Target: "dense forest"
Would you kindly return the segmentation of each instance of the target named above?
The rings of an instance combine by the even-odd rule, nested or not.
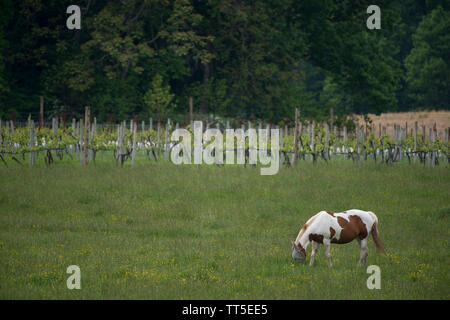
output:
[[[123,0],[119,1],[85,0],[72,1],[54,0],[1,0],[0,23],[0,118],[9,119],[13,113],[17,120],[25,120],[31,115],[35,120],[39,111],[39,97],[44,96],[46,118],[63,114],[69,117],[79,117],[87,105],[99,121],[106,121],[111,115],[116,121],[138,115],[141,119],[187,116],[189,96],[193,98],[195,113],[243,119],[262,119],[276,123],[293,119],[295,107],[299,107],[304,118],[327,119],[331,107],[337,117],[352,113],[373,113],[425,109],[450,109],[450,2],[435,0],[370,1],[362,0],[274,0],[260,1],[214,0]],[[381,8],[381,29],[368,30],[365,22],[370,15],[365,11],[371,3]],[[81,30],[69,30],[66,25],[68,17],[67,7],[74,4],[81,8]]]

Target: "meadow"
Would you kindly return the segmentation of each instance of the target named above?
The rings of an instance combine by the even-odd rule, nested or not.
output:
[[[110,157],[99,158],[96,163],[82,168],[78,161],[64,161],[48,168],[41,163],[32,168],[16,166],[0,167],[0,299],[450,299],[449,259],[450,177],[448,165],[431,168],[400,163],[390,166],[368,162],[355,165],[350,161],[312,164],[301,160],[297,168],[282,168],[275,176],[261,176],[259,169],[240,166],[174,165],[170,163],[154,163],[139,157],[135,166],[117,167]],[[369,290],[366,285],[367,278],[366,267],[358,268],[359,250],[356,241],[346,245],[332,245],[333,268],[328,268],[322,245],[317,254],[314,267],[293,263],[291,256],[291,242],[309,217],[322,210],[338,212],[354,208],[373,211],[378,215],[380,237],[388,252],[387,256],[376,254],[373,239],[369,240],[368,265],[378,265],[381,269],[381,290]],[[81,290],[69,290],[66,286],[68,265],[78,265],[81,270]]]

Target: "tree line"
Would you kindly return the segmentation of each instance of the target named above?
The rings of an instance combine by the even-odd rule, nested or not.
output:
[[[185,0],[124,0],[120,1],[80,0],[76,3],[81,9],[81,30],[68,30],[66,9],[73,1],[49,0],[19,1],[3,0],[0,15],[0,117],[9,119],[13,113],[17,119],[37,118],[39,110],[39,96],[44,96],[47,118],[64,114],[69,117],[81,117],[87,104],[99,121],[127,119],[132,116],[176,119],[177,115],[188,114],[189,97],[193,99],[196,113],[244,119],[262,119],[276,124],[293,121],[295,107],[300,109],[303,117],[322,121],[329,117],[329,109],[333,108],[337,123],[350,113],[375,113],[421,109],[450,109],[450,9],[447,1],[433,0],[376,1],[381,10],[381,30],[368,30],[366,26],[367,8],[373,1],[329,0],[244,1],[230,0],[191,1]]]

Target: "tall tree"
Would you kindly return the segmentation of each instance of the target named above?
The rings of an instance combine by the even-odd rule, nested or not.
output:
[[[0,105],[4,106],[7,102],[6,96],[10,91],[10,89],[5,71],[5,61],[3,53],[8,44],[7,40],[5,35],[8,22],[12,15],[12,1],[3,1],[3,8],[0,14]],[[0,108],[0,117],[6,116],[6,108]]]
[[[158,121],[166,118],[174,106],[170,104],[173,102],[174,94],[171,93],[170,86],[164,85],[162,75],[156,74],[152,81],[151,86],[144,96],[144,102],[148,109],[149,114],[157,117]]]
[[[416,33],[413,36],[413,48],[405,60],[405,64],[407,71],[407,80],[410,95],[413,99],[415,107],[424,108],[450,108],[450,32],[450,12],[439,6],[423,18],[417,29]]]

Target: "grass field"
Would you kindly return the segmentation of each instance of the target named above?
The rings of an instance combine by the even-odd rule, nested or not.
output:
[[[275,176],[261,176],[258,169],[233,166],[177,166],[167,163],[138,162],[136,167],[117,168],[108,160],[83,168],[77,163],[60,163],[50,168],[39,166],[32,169],[16,167],[0,168],[0,299],[426,299],[450,299],[449,255],[450,179],[449,169],[442,166],[433,169],[399,164],[389,167],[368,163],[355,166],[350,163],[312,164],[301,162],[297,169],[282,168]],[[378,215],[380,236],[388,252],[387,256],[378,255],[370,238],[368,265],[377,264],[381,269],[381,290],[368,290],[366,268],[356,268],[360,250],[356,243],[332,246],[333,268],[328,268],[322,245],[313,267],[293,263],[290,256],[291,242],[307,219],[320,210],[341,211],[354,208],[370,210]],[[78,265],[81,269],[81,290],[67,290],[68,265]]]

